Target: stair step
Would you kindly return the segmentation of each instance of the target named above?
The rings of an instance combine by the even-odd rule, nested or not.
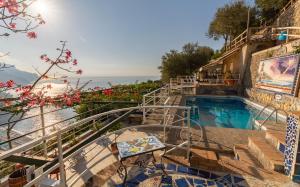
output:
[[[235,157],[236,159],[247,163],[251,165],[256,166],[262,167],[262,166],[254,155],[253,156],[249,150],[249,149],[248,145],[241,144],[237,144],[235,145],[234,146],[234,151]]]
[[[272,170],[279,172],[282,172],[284,168],[284,158],[283,154],[276,150],[273,146],[268,143],[266,139],[257,137],[249,137],[248,140],[248,144],[249,150],[258,160],[263,166],[263,167],[267,169]]]
[[[213,151],[204,150],[197,148],[192,148],[190,149],[191,153],[191,157],[190,159],[191,165],[192,165],[196,164],[201,165],[201,163],[212,164],[216,164],[218,160],[216,153]]]
[[[285,132],[271,130],[267,130],[266,133],[266,140],[272,145],[279,151],[283,153],[284,153],[285,147],[285,140],[286,136]]]
[[[286,131],[286,124],[282,122],[279,122],[275,123],[277,122],[270,120],[268,120],[263,124],[262,129],[263,130],[268,130],[279,131],[283,132]],[[265,120],[255,120],[255,123],[258,124],[259,124],[259,127],[263,122]]]

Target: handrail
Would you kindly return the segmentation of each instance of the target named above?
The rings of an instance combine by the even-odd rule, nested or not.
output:
[[[275,108],[269,115],[260,125],[260,130],[261,128],[269,119],[276,111],[277,114],[277,110]],[[276,122],[277,124],[277,121]]]
[[[278,111],[281,111],[285,113],[287,117],[288,115],[288,114],[285,110],[276,108],[275,107],[268,104],[269,105],[265,105],[261,111],[260,109],[260,111],[253,119],[253,123],[268,107],[272,107],[273,109],[272,111],[262,123],[260,123],[259,128],[261,129],[262,126],[271,118],[274,113],[276,114],[275,118],[275,122],[278,123]]]
[[[152,127],[157,127],[160,125],[156,125],[155,124],[151,125],[142,125],[134,126],[123,128],[119,130],[105,134],[105,135],[98,138],[90,142],[84,146],[74,152],[63,159],[64,162],[77,155],[84,149],[87,147],[100,140],[111,136],[115,134],[118,134],[127,130],[129,130],[133,128],[137,128]],[[60,164],[58,163],[43,173],[42,175],[38,176],[34,179],[25,185],[25,187],[29,187],[39,182],[50,173],[54,170],[60,166]],[[166,128],[177,129],[188,129],[188,127],[174,126],[169,126]],[[167,146],[178,147],[178,145],[168,144],[166,144]],[[74,182],[75,181],[72,181],[72,185]]]
[[[269,105],[266,105],[262,108],[264,109],[261,109],[259,113],[253,118],[255,120],[262,114],[265,109],[271,106],[271,105],[267,104]],[[272,107],[273,107],[274,106],[272,106]]]
[[[131,110],[140,110],[144,108],[174,108],[179,109],[186,110],[190,109],[190,107],[182,106],[139,106],[135,107],[131,107],[113,110],[94,115],[81,120],[74,123],[68,126],[62,128],[55,132],[50,133],[50,134],[33,140],[22,145],[6,151],[0,153],[0,160],[2,160],[16,153],[25,151],[29,148],[33,147],[41,143],[46,140],[51,138],[56,137],[58,131],[62,133],[66,132],[86,123],[95,120],[93,119],[97,119],[100,117],[115,113],[128,111]],[[100,130],[106,128],[106,126],[100,129]]]
[[[26,133],[14,138],[12,138],[8,140],[0,142],[0,145],[2,145],[12,141],[16,140],[20,138],[22,138],[35,133],[44,129],[50,128],[55,126],[55,125],[59,124],[63,122],[65,122],[80,116],[93,111],[101,109],[104,107],[111,105],[113,103],[108,103],[108,104],[100,106],[100,107],[84,112],[74,116],[55,123],[49,125],[45,125],[45,126],[34,130],[27,133]]]
[[[163,104],[169,97],[169,85],[166,85],[162,87],[144,95],[143,96],[143,106],[147,106],[152,105],[154,106],[158,104],[159,105]],[[143,123],[145,123],[147,118],[147,114],[149,111],[145,108],[143,108]],[[157,98],[159,99],[157,103]]]

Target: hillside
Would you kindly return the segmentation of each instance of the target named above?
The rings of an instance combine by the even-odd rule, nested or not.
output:
[[[13,80],[18,84],[25,85],[23,84],[28,84],[35,80],[37,77],[37,75],[32,73],[20,70],[18,70],[14,65],[13,67],[5,69],[1,71],[0,72],[0,81],[3,82],[7,81],[8,80]]]

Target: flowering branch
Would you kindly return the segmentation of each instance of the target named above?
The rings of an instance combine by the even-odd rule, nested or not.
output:
[[[70,106],[80,102],[81,98],[81,90],[83,87],[77,88],[79,87],[74,88],[70,87],[69,82],[65,78],[67,77],[65,76],[60,77],[65,79],[62,81],[67,84],[67,89],[63,93],[53,96],[49,95],[48,92],[52,89],[52,85],[50,83],[45,85],[40,82],[43,80],[48,79],[50,71],[52,71],[55,67],[66,72],[81,74],[82,70],[73,67],[77,66],[78,62],[72,55],[71,51],[68,49],[66,49],[66,41],[61,41],[61,48],[57,50],[59,51],[59,55],[54,59],[49,58],[46,54],[41,55],[40,59],[45,63],[49,64],[48,68],[42,73],[39,73],[40,75],[34,82],[33,84],[19,87],[13,90],[19,95],[16,97],[10,98],[2,97],[2,99],[0,95],[0,104],[4,105],[9,111],[14,113],[8,122],[10,122],[14,117],[18,115],[19,120],[23,118],[26,112],[32,108],[37,106],[42,107],[46,105],[53,105],[57,107]],[[15,82],[11,80],[4,83],[0,81],[0,93],[11,89],[15,86]],[[7,138],[10,139],[10,133],[13,128],[17,122],[11,122],[7,127]],[[65,67],[63,66],[70,65],[72,66]],[[10,148],[13,145],[9,144]]]
[[[45,23],[45,22],[40,14],[35,15],[29,11],[30,6],[38,0],[0,0],[0,28],[2,28],[2,31],[0,32],[0,36],[7,36],[11,35],[5,31],[9,31],[15,33],[26,33],[29,38],[37,38],[37,33],[30,31],[36,28],[40,25]]]

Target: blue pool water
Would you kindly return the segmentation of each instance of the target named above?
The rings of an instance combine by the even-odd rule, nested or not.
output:
[[[258,110],[246,104],[241,100],[237,98],[208,97],[188,97],[186,103],[187,106],[192,106],[191,114],[192,124],[194,125],[199,124],[202,126],[210,126],[228,128],[251,129],[253,128],[252,124],[252,120],[258,112]]]

